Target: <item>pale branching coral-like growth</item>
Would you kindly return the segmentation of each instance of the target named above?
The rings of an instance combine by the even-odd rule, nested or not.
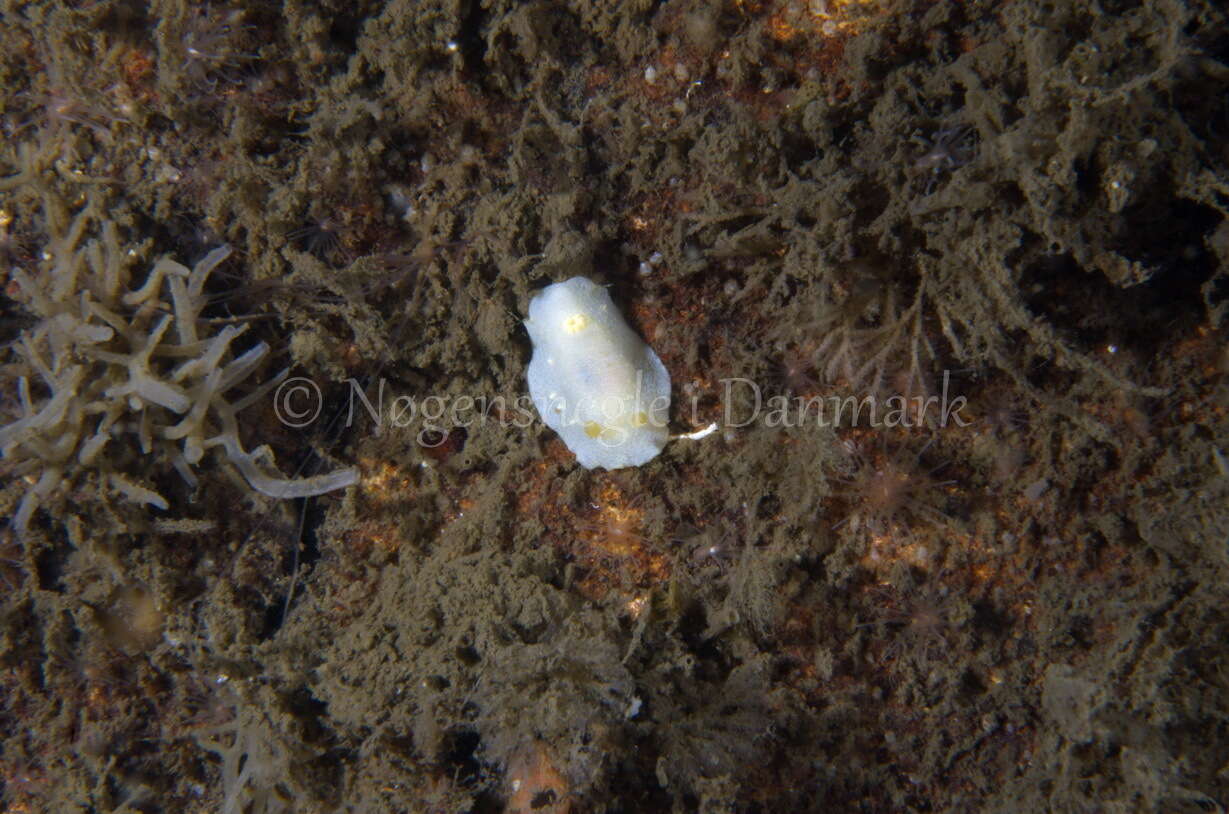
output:
[[[227,723],[194,733],[199,745],[219,757],[223,795],[220,811],[224,814],[276,814],[293,810],[289,789],[292,761],[295,757],[274,732],[267,718],[245,705],[237,705],[235,718]]]
[[[925,286],[921,284],[913,294],[909,305],[905,308],[897,286],[870,278],[862,280],[842,302],[826,306],[812,327],[821,339],[812,354],[812,359],[823,362],[820,371],[828,382],[842,380],[850,387],[861,387],[873,392],[881,389],[890,382],[900,394],[909,397],[923,389],[928,373],[928,365],[937,359],[936,350],[924,329]]]
[[[200,317],[207,300],[203,289],[211,272],[230,255],[229,247],[216,248],[190,269],[166,257],[157,262],[140,288],[132,288],[115,227],[89,205],[71,221],[48,202],[48,227],[53,236],[43,267],[31,273],[15,268],[12,273],[21,300],[40,320],[21,335],[14,346],[25,375],[16,377],[19,416],[0,428],[0,453],[33,484],[23,498],[12,522],[19,533],[25,531],[37,506],[85,469],[102,471],[113,489],[132,502],[167,509],[167,500],[153,489],[137,483],[131,472],[149,470],[155,455],[171,463],[190,485],[197,484],[192,469],[211,447],[219,447],[255,490],[276,498],[308,497],[355,484],[358,472],[350,467],[315,477],[287,479],[277,474],[267,445],[247,453],[239,438],[237,413],[264,396],[285,377],[287,370],[232,401],[227,394],[250,378],[270,349],[263,341],[240,353],[233,347],[248,325],[217,325]],[[134,458],[147,464],[120,468],[117,462]],[[101,223],[97,237],[84,238],[94,223]]]

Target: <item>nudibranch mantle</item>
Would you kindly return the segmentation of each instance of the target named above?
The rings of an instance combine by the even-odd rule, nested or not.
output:
[[[670,399],[670,375],[657,355],[626,323],[605,288],[581,276],[548,286],[533,297],[525,324],[534,347],[527,374],[530,396],[545,424],[557,433],[583,467],[613,469],[642,465],[657,456],[670,438],[667,427]]]

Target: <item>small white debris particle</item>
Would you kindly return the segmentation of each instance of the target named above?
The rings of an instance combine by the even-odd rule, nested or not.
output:
[[[1035,502],[1040,499],[1043,494],[1049,487],[1049,481],[1043,477],[1029,486],[1023,491],[1023,497],[1030,502]]]

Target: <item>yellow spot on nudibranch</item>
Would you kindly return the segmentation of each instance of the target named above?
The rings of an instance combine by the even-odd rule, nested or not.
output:
[[[596,422],[590,421],[584,425],[584,431],[588,437],[596,439],[603,433],[604,428]]]
[[[649,418],[645,411],[640,411],[635,414],[632,423],[634,427],[642,427],[648,424]]]
[[[583,330],[589,325],[590,321],[588,317],[583,313],[576,313],[563,321],[562,327],[563,331],[569,334],[574,334]]]

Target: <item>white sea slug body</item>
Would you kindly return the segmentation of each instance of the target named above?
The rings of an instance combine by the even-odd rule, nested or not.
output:
[[[528,367],[529,394],[544,422],[558,434],[583,467],[612,469],[640,465],[657,456],[670,438],[667,427],[670,398],[670,375],[656,354],[625,322],[605,288],[580,276],[547,287],[532,298],[525,324],[533,344],[533,355]]]

